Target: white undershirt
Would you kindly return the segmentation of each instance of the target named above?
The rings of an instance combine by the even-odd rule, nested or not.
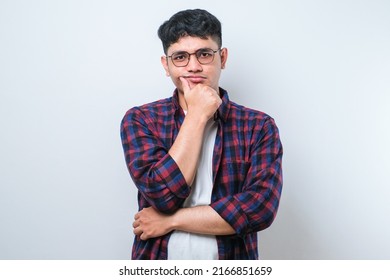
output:
[[[204,133],[202,148],[198,164],[197,171],[194,181],[191,188],[191,192],[189,196],[185,201],[183,205],[184,208],[210,204],[213,185],[212,166],[212,160],[217,130],[217,124],[212,118],[207,124]],[[176,230],[171,234],[168,245],[168,259],[172,260],[183,259],[218,259],[218,251],[217,242],[215,236],[190,233]]]

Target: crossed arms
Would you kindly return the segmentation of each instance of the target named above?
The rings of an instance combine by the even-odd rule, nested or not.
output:
[[[175,140],[168,151],[149,129],[154,124],[139,110],[133,110],[127,121],[122,123],[122,135],[128,167],[135,183],[145,201],[140,207],[141,211],[136,214],[133,225],[135,234],[140,236],[142,240],[161,236],[173,230],[178,230],[195,233],[215,235],[243,234],[264,229],[271,224],[276,213],[277,204],[281,189],[281,174],[276,170],[281,168],[281,147],[277,134],[275,138],[273,122],[268,122],[264,130],[269,131],[259,140],[258,151],[252,151],[255,155],[246,179],[246,185],[241,193],[228,195],[214,202],[208,206],[199,206],[191,208],[179,208],[190,193],[190,186],[194,179],[202,141],[204,128],[207,120],[211,118],[222,102],[217,93],[208,87],[198,85],[192,89],[184,86],[184,97],[187,114]],[[262,154],[259,147],[264,150],[274,150],[271,156]],[[260,164],[255,161],[266,161]],[[133,150],[130,146],[138,148]]]

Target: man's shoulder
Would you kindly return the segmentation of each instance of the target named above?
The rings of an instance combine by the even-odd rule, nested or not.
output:
[[[278,135],[278,129],[274,119],[268,114],[262,111],[244,106],[230,101],[230,106],[229,115],[228,119],[226,123],[226,129],[237,132],[245,132],[252,131],[247,135],[255,135],[254,139],[261,139],[265,134],[269,134]]]
[[[264,112],[253,108],[247,107],[243,105],[230,101],[230,114],[229,112],[230,117],[235,119],[252,120],[259,120],[257,121],[263,120],[272,119],[271,116]]]

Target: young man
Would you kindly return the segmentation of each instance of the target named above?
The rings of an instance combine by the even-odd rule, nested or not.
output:
[[[217,18],[206,11],[197,9],[181,11],[174,15],[159,28],[158,34],[162,41],[165,55],[160,58],[167,76],[171,77],[176,88],[172,97],[130,109],[122,119],[121,134],[127,167],[138,190],[139,211],[135,216],[133,225],[135,237],[132,253],[132,259],[258,259],[257,232],[270,226],[276,215],[282,188],[282,147],[276,125],[271,117],[261,112],[238,105],[230,101],[227,92],[219,86],[219,78],[228,58],[228,50],[222,47],[221,25]]]

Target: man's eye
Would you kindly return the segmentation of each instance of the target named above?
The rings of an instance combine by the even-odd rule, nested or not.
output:
[[[212,56],[212,53],[208,51],[203,51],[199,53],[198,56],[199,57],[203,57],[204,58]]]
[[[179,54],[172,56],[173,60],[178,61],[182,61],[186,59],[186,55],[184,54]]]

